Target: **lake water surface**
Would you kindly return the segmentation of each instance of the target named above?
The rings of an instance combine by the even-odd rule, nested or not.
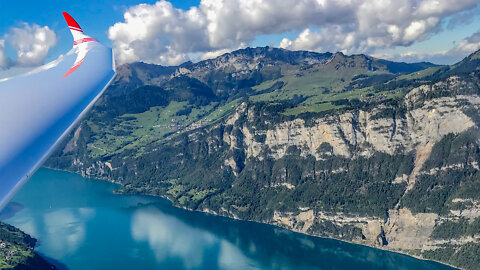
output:
[[[2,220],[23,230],[39,240],[37,251],[57,264],[60,268],[77,269],[282,269],[453,269],[434,262],[419,260],[408,256],[334,240],[311,237],[268,225],[241,221],[175,208],[165,199],[143,196],[116,195],[112,193],[118,186],[108,182],[83,178],[75,174],[44,169],[40,169],[17,195],[12,202],[2,213]]]

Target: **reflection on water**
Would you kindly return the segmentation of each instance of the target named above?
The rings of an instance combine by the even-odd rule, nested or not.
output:
[[[118,186],[109,183],[86,179],[74,174],[41,169],[14,199],[17,204],[6,213],[0,213],[6,222],[16,226],[39,239],[39,252],[64,264],[71,269],[288,269],[452,269],[436,263],[418,260],[407,256],[333,240],[311,237],[268,225],[234,220],[196,212],[187,211],[173,207],[165,200],[151,197],[114,195],[112,191]]]
[[[85,209],[82,208],[78,209],[63,209],[51,212],[45,214],[43,220],[44,226],[41,227],[44,228],[43,236],[45,234],[44,240],[48,245],[45,246],[50,250],[44,252],[51,254],[54,259],[59,259],[67,254],[76,252],[85,239],[85,221],[91,217],[95,210],[91,209]]]
[[[256,263],[244,256],[239,248],[206,230],[193,227],[183,222],[176,217],[167,215],[154,207],[136,210],[133,215],[132,222],[132,237],[139,242],[146,241],[155,255],[156,261],[160,264],[166,263],[171,265],[171,260],[175,260],[182,263],[182,268],[189,269],[222,269],[228,267],[228,269],[243,269],[247,266],[252,266]]]
[[[29,209],[25,209],[22,213],[16,216],[12,220],[17,224],[21,224],[21,229],[30,234],[39,238],[39,243],[42,247],[42,252],[49,255],[49,257],[57,260],[62,258],[68,254],[73,254],[81,247],[85,240],[86,228],[85,222],[92,218],[95,214],[95,209],[89,208],[81,208],[77,209],[61,209],[48,211],[42,214],[36,213]],[[10,222],[9,218],[6,222]]]
[[[4,220],[12,217],[18,212],[24,208],[24,207],[22,204],[14,202],[9,202],[0,213],[0,220]]]

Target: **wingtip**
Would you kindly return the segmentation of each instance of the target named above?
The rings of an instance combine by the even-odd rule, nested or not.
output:
[[[62,12],[63,15],[67,23],[73,37],[74,41],[73,45],[75,46],[83,43],[94,42],[98,42],[98,41],[84,34],[83,31],[77,22],[66,12]]]
[[[70,29],[71,30],[82,32],[83,32],[81,28],[78,23],[74,20],[72,16],[66,12],[62,12],[63,15],[66,21],[68,26]]]

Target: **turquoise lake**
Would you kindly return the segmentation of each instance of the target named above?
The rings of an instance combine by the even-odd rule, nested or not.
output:
[[[23,230],[39,240],[36,250],[43,256],[53,262],[61,269],[266,269],[453,269],[434,262],[420,260],[404,255],[339,241],[308,236],[265,224],[241,221],[175,208],[165,199],[143,196],[116,195],[112,193],[118,186],[108,182],[83,178],[75,174],[44,169],[40,169],[18,194],[2,213],[2,220]]]

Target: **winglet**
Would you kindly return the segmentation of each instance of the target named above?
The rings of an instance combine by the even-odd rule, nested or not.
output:
[[[62,12],[63,15],[70,29],[76,31],[84,33],[83,32],[81,28],[77,22],[66,12]]]
[[[71,32],[74,39],[73,46],[76,49],[77,57],[72,67],[68,70],[66,74],[62,77],[65,78],[71,74],[80,67],[84,60],[87,54],[91,47],[85,44],[92,42],[98,42],[98,41],[84,34],[80,26],[67,12],[62,12],[63,15]]]
[[[62,12],[63,15],[71,32],[74,39],[74,43],[73,45],[75,46],[82,43],[89,42],[98,42],[98,41],[88,36],[83,34],[83,31],[78,23],[74,20],[72,16],[71,16],[66,12]]]

